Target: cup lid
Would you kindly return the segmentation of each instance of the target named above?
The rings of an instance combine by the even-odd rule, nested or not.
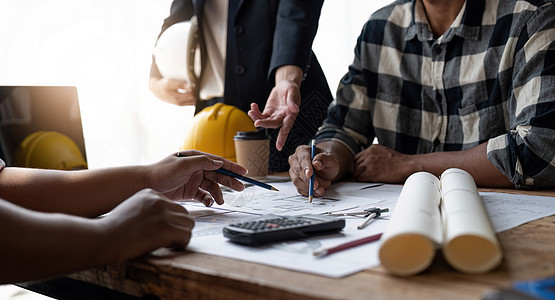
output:
[[[255,140],[266,139],[269,137],[265,128],[257,128],[257,130],[253,131],[237,131],[235,137],[234,135],[234,140]]]

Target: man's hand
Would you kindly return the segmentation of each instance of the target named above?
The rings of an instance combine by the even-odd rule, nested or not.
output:
[[[218,156],[193,150],[179,152],[169,156],[157,163],[147,166],[150,185],[152,189],[159,191],[172,200],[189,200],[193,199],[203,203],[207,206],[211,206],[215,202],[220,205],[224,203],[223,197],[219,184],[225,185],[237,191],[243,190],[244,186],[241,182],[234,178],[214,171],[221,168],[243,175],[248,172],[245,168],[237,164]]]
[[[340,167],[338,160],[331,154],[322,150],[321,148],[316,147],[314,159],[311,159],[311,148],[308,146],[298,146],[294,154],[289,157],[290,170],[289,171],[290,176],[293,183],[296,187],[298,192],[304,196],[308,196],[309,181],[313,172],[315,172],[314,189],[314,196],[322,196],[327,188],[331,185],[333,179],[338,175]]]
[[[410,155],[400,153],[390,148],[378,144],[374,144],[355,155],[355,167],[352,175],[359,181],[366,182],[403,183],[412,173],[416,171],[413,164],[410,161]]]
[[[256,103],[251,103],[251,109],[248,114],[254,122],[255,127],[274,128],[280,128],[276,142],[276,149],[281,150],[285,144],[289,133],[294,124],[296,118],[298,114],[301,100],[300,89],[300,85],[302,80],[303,72],[299,67],[291,65],[287,65],[279,68],[276,72],[275,80],[276,84],[272,90],[262,113]]]
[[[177,106],[195,105],[196,101],[196,93],[195,86],[187,81],[176,80],[165,77],[160,78],[152,77],[150,79],[149,86],[154,95],[163,101],[172,104],[179,105]]]

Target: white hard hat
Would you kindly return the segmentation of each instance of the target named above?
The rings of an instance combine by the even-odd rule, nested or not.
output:
[[[196,43],[196,39],[195,35],[197,34],[196,20],[176,23],[170,26],[160,35],[153,52],[155,62],[162,76],[174,79],[191,81],[191,75],[194,71]]]

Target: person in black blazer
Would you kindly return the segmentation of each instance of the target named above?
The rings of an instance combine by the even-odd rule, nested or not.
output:
[[[323,0],[266,0],[262,1],[250,0],[230,0],[227,24],[227,35],[225,60],[224,96],[213,99],[197,99],[193,86],[187,82],[172,80],[162,77],[154,59],[151,70],[150,88],[156,96],[164,101],[178,105],[196,105],[195,113],[207,106],[219,102],[236,106],[250,115],[257,127],[275,128],[268,130],[271,141],[271,151],[268,171],[285,171],[289,169],[288,157],[293,153],[298,145],[307,145],[326,116],[327,107],[333,98],[324,74],[316,57],[311,49],[313,40],[316,34]],[[203,11],[207,1],[176,0],[172,3],[170,16],[164,20],[161,34],[172,25],[196,17],[198,22],[201,56],[206,54],[203,42],[204,18]]]

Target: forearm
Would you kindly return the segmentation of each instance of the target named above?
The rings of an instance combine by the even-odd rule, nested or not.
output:
[[[176,104],[174,99],[170,98],[165,90],[165,88],[162,81],[162,77],[155,76],[151,76],[149,80],[149,88],[154,95],[155,96],[159,99],[167,103],[174,104]]]
[[[427,171],[439,177],[447,168],[458,168],[463,169],[471,174],[478,186],[489,187],[514,187],[507,177],[498,170],[487,158],[487,143],[483,143],[473,148],[463,151],[441,152],[437,152],[425,154],[411,155],[408,162],[410,166],[412,173],[419,171]]]
[[[0,283],[19,282],[55,276],[76,271],[85,268],[112,263],[113,259],[106,255],[115,250],[103,251],[104,235],[101,229],[94,220],[59,214],[47,214],[30,211],[0,200],[0,264],[2,268],[0,274]]]
[[[143,165],[142,166],[122,167],[93,170],[69,171],[46,170],[17,168],[5,168],[0,175],[0,197],[18,205],[34,210],[49,212],[57,212],[90,217],[97,216],[107,212],[139,190],[148,186]]]

